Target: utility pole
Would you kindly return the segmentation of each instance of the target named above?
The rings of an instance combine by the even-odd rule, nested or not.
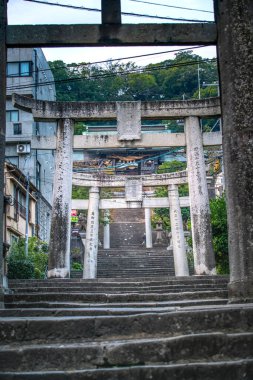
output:
[[[30,191],[29,184],[29,172],[26,178],[27,179],[26,194],[26,223],[25,240],[25,255],[27,258],[28,254],[28,242],[29,224],[29,189]]]
[[[198,60],[198,71],[197,69],[198,73],[198,98],[201,99],[201,93],[200,78],[200,71],[199,58]]]

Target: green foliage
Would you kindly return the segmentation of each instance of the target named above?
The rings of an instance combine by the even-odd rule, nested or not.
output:
[[[74,185],[72,188],[72,199],[89,199],[89,188],[85,187],[77,186]]]
[[[150,64],[145,67],[139,67],[133,62],[122,63],[118,62],[110,62],[100,66],[95,64],[91,65],[86,63],[76,64],[77,63],[67,64],[60,60],[49,63],[55,79],[56,83],[57,100],[64,101],[104,101],[149,100],[175,99],[177,100],[190,99],[198,96],[198,61],[200,70],[201,96],[203,97],[216,96],[218,88],[214,86],[202,87],[203,82],[212,83],[218,80],[217,65],[215,61],[207,60],[203,61],[202,57],[195,54],[191,51],[179,52],[174,59],[170,59],[156,64]]]
[[[34,278],[34,271],[35,269],[33,264],[30,259],[11,257],[10,257],[8,261],[8,278],[11,279],[29,279]]]
[[[223,197],[216,198],[210,201],[211,216],[211,220],[213,239],[213,244],[215,253],[217,272],[220,274],[229,274],[228,244],[228,236],[227,213],[225,196],[221,196]]]
[[[87,127],[85,123],[81,122],[76,122],[74,125],[74,135],[81,135],[85,132],[87,131]]]
[[[164,173],[170,173],[185,170],[186,168],[186,162],[184,162],[177,160],[174,160],[170,161],[163,162],[163,164],[159,165],[159,166],[157,170],[158,175],[159,174]]]
[[[26,258],[25,251],[25,239],[21,238],[16,242],[13,243],[11,247],[10,252],[8,259],[8,277],[11,278],[45,278],[46,271],[48,259],[47,250],[48,252],[48,246],[46,242],[41,241],[36,237],[31,237],[28,241],[28,255]]]
[[[72,264],[71,269],[73,270],[82,271],[83,269],[83,265],[81,263],[77,262],[72,262]]]

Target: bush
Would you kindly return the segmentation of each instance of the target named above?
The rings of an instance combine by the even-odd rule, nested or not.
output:
[[[34,278],[34,265],[31,261],[30,259],[19,259],[11,256],[8,262],[8,278],[11,279],[29,279]]]
[[[41,241],[36,237],[30,237],[28,244],[28,256],[25,255],[25,239],[21,238],[16,242],[12,244],[9,255],[8,260],[8,278],[13,279],[29,279],[33,278],[42,279],[46,277],[46,273],[48,258],[47,252],[48,247],[46,243]]]
[[[79,270],[79,271],[83,270],[83,268],[82,264],[81,264],[78,262],[73,262],[72,265],[71,269],[74,270]]]

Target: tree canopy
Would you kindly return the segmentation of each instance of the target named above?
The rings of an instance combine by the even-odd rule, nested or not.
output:
[[[176,99],[180,100],[194,98],[198,98],[198,71],[200,76],[201,92],[201,97],[217,96],[217,86],[203,86],[203,83],[210,84],[218,81],[217,64],[215,59],[204,59],[200,56],[195,54],[191,51],[177,52],[175,59],[168,59],[156,64],[151,64],[141,67],[132,62],[122,63],[118,61],[114,62],[110,61],[103,65],[91,64],[86,62],[78,64],[75,63],[67,64],[60,60],[49,62],[52,71],[56,82],[57,99],[61,101],[106,101],[149,100]]]

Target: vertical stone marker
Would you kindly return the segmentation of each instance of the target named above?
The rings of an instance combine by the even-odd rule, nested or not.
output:
[[[145,224],[146,242],[146,248],[152,248],[153,244],[152,243],[152,234],[151,217],[151,209],[149,208],[145,208]]]
[[[0,103],[0,182],[0,235],[0,308],[2,308],[4,304],[3,303],[3,263],[3,215],[4,193],[4,170],[5,148],[5,139],[6,117],[6,57],[6,37],[7,15],[7,0],[0,0],[0,70],[1,80]]]
[[[69,277],[70,267],[70,239],[71,227],[70,223],[71,211],[72,175],[72,157],[73,135],[73,128],[74,122],[70,119],[61,119],[58,124],[57,135],[56,160],[55,168],[53,196],[52,217],[50,237],[49,252],[48,277],[53,278],[57,277],[62,278]]]
[[[206,179],[206,175],[201,131],[198,117],[187,117],[185,120],[185,128],[187,152],[187,158],[188,174],[191,218],[193,245],[194,264],[195,274],[198,275],[212,275],[216,274],[214,253],[212,243],[212,238],[210,218],[210,212],[208,192]]]
[[[172,239],[175,273],[176,276],[189,276],[189,271],[186,253],[185,241],[184,236],[183,224],[180,205],[178,189],[177,185],[169,185],[168,188],[169,202]]]
[[[225,171],[229,234],[229,251],[230,273],[229,296],[231,300],[253,300],[253,165],[253,41],[253,0],[215,0],[215,10],[218,34],[218,55],[221,89],[223,136],[224,166]]]
[[[99,220],[99,187],[91,187],[89,193],[89,200],[87,220],[86,239],[85,248],[84,265],[83,278],[88,279],[95,279],[97,276],[97,262],[98,242]]]

